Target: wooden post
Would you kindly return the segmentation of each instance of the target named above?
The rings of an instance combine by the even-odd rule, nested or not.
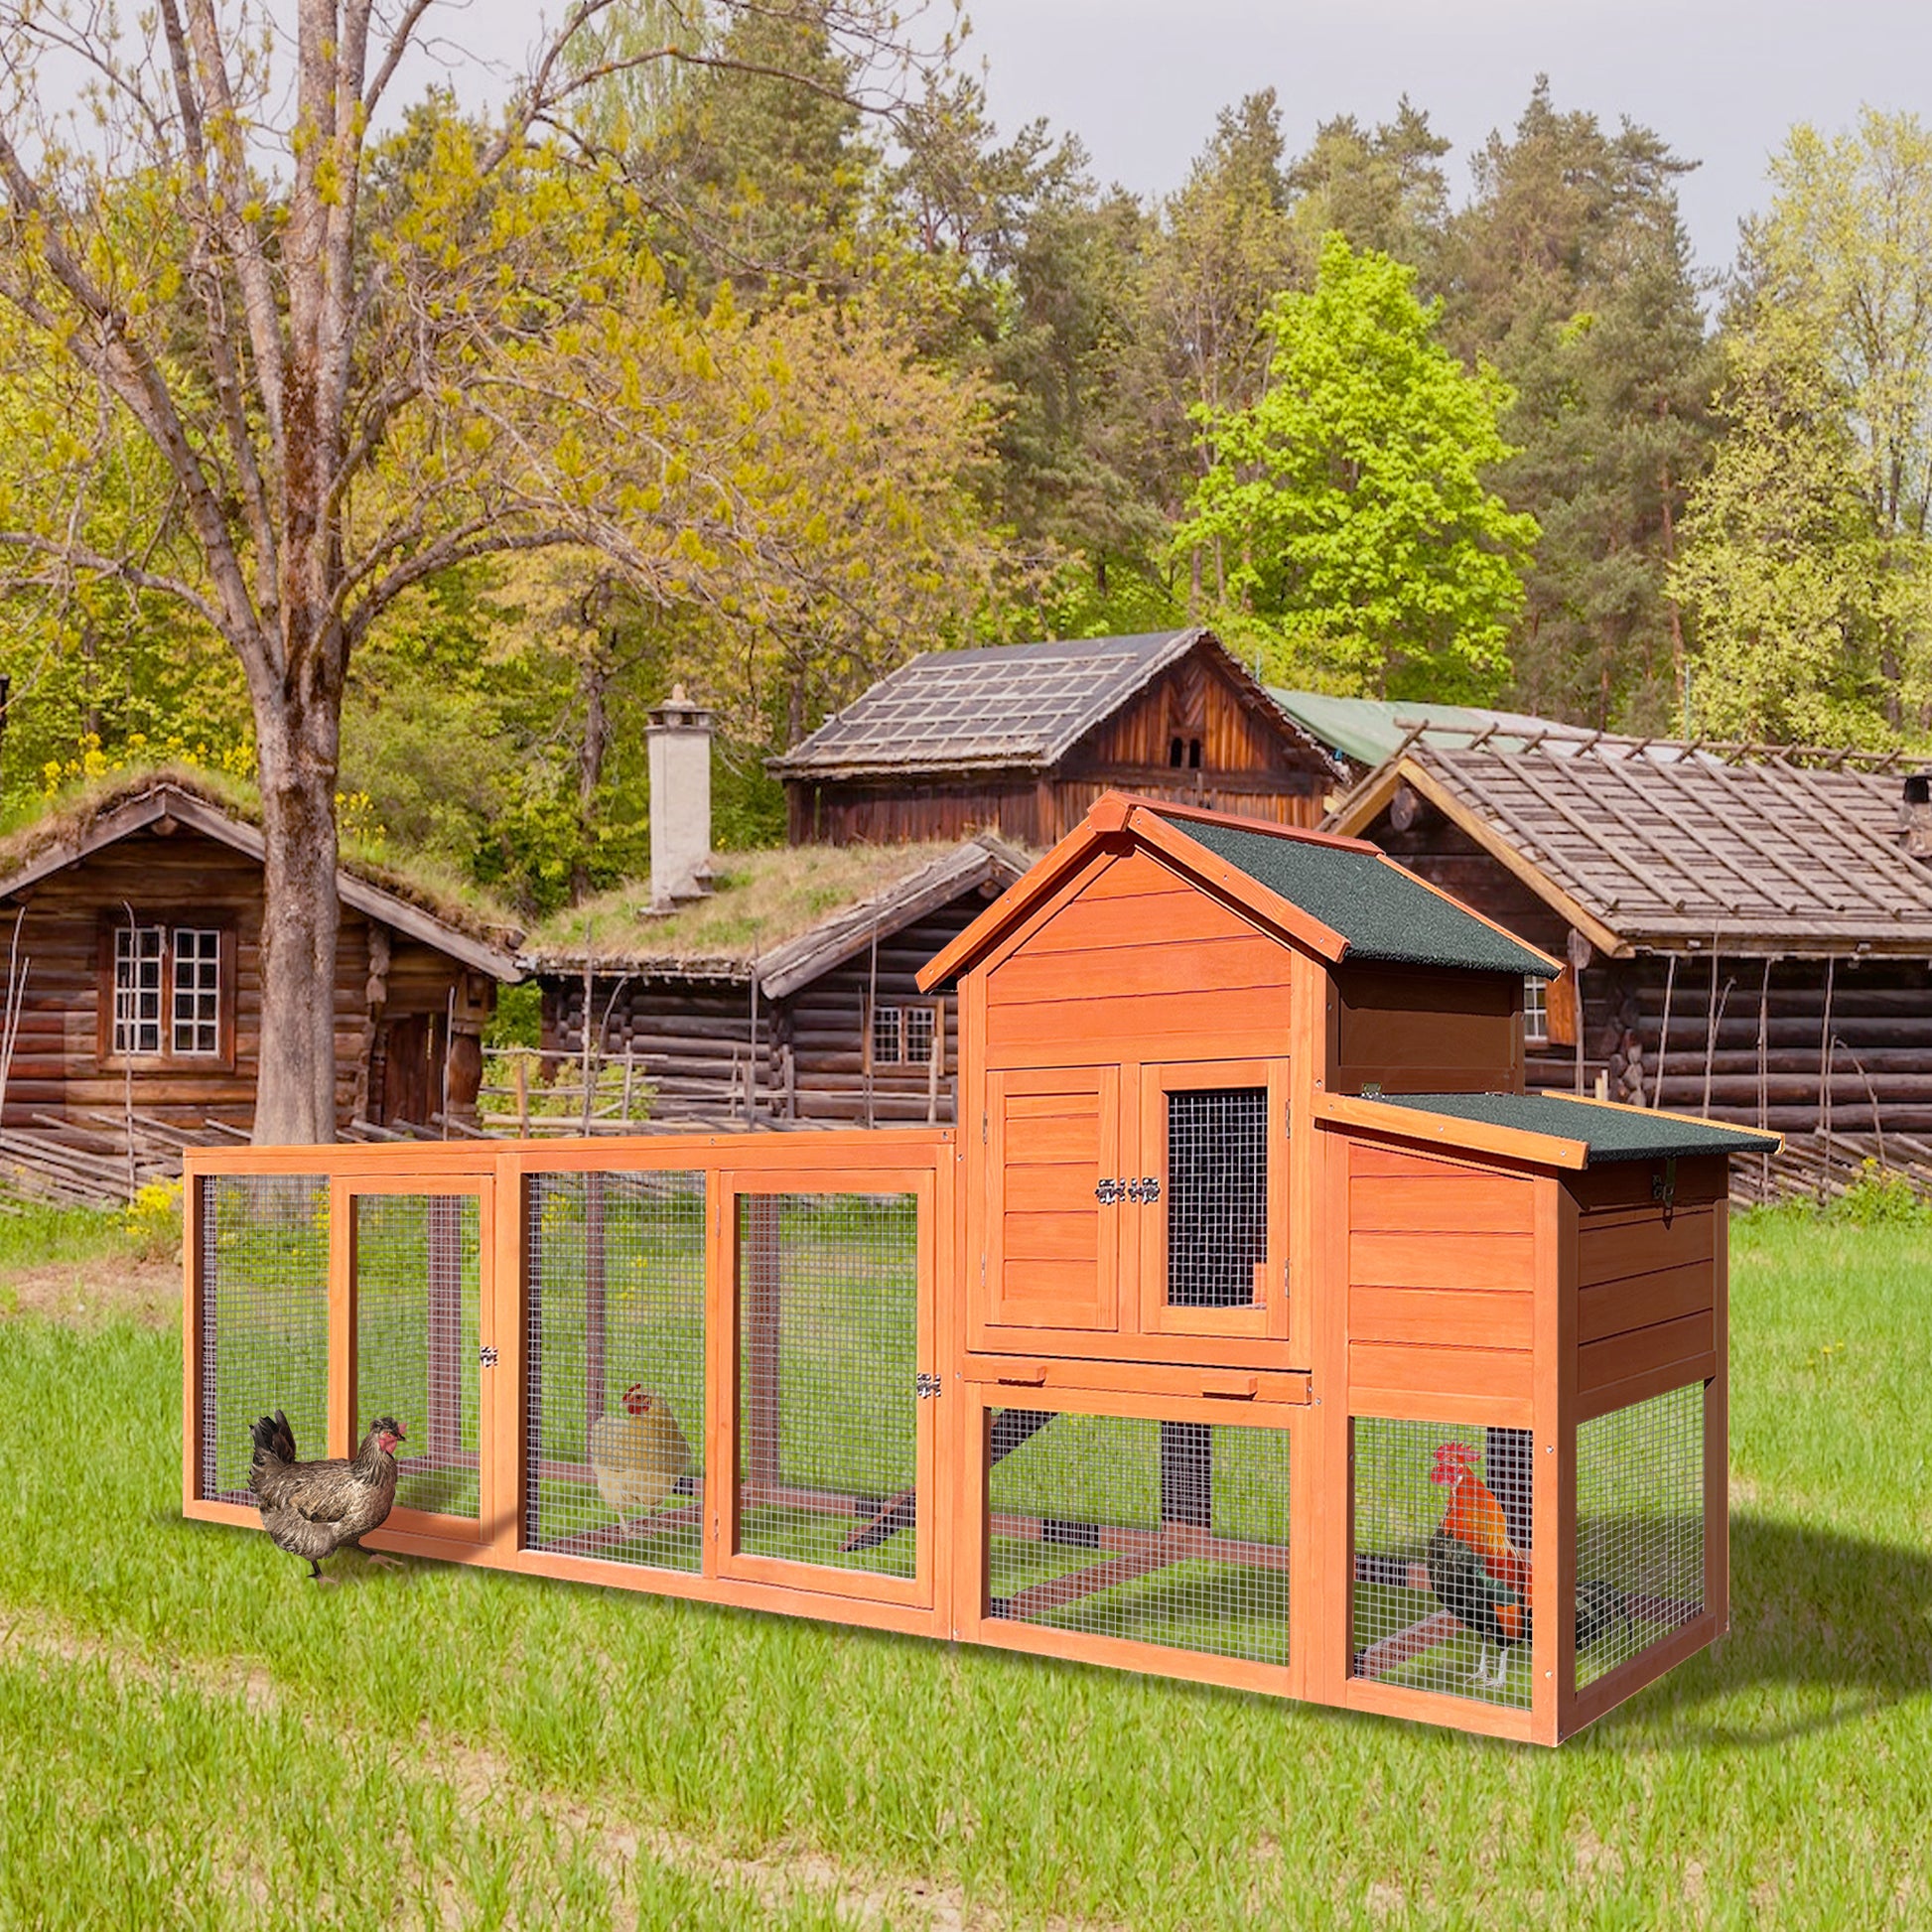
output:
[[[427,1231],[427,1280],[429,1350],[429,1451],[434,1466],[445,1466],[460,1459],[463,1449],[461,1420],[461,1358],[463,1274],[461,1244],[461,1197],[433,1193],[428,1200]],[[366,1428],[366,1418],[357,1421]]]
[[[627,1123],[632,1117],[632,1105],[634,1074],[634,1047],[631,1041],[626,1037],[625,1046],[622,1097],[622,1118]]]
[[[591,1428],[606,1410],[607,1294],[606,1259],[606,1174],[594,1171],[585,1174],[585,1291],[586,1358],[584,1392],[586,1441],[588,1445]]]
[[[1654,1079],[1651,1104],[1654,1109],[1661,1105],[1661,1090],[1663,1084],[1676,961],[1676,954],[1671,954],[1668,960],[1666,985],[1664,993],[1658,1049],[1656,1074]]]
[[[776,1487],[779,1471],[780,1380],[780,1322],[779,1202],[776,1196],[758,1194],[745,1197],[746,1246],[741,1257],[746,1311],[743,1331],[746,1371],[747,1399],[741,1422],[740,1463],[747,1485],[755,1491]]]
[[[938,1098],[945,1047],[945,1006],[942,998],[934,1003],[934,1019],[928,1064],[928,1124],[936,1124],[938,1119]]]
[[[527,1139],[529,1132],[529,1094],[528,1090],[529,1060],[525,1052],[516,1050],[514,1062],[514,1080],[517,1121],[517,1131],[519,1139]]]
[[[1821,1202],[1829,1198],[1832,1158],[1831,1137],[1832,1106],[1831,1075],[1832,1007],[1835,984],[1835,957],[1828,957],[1821,1034],[1820,1101],[1818,1126],[1822,1139],[1822,1162],[1819,1174],[1818,1197]]]

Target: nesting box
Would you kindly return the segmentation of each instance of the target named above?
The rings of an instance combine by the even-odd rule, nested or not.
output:
[[[925,970],[958,997],[962,1067],[957,1130],[191,1154],[187,1507],[247,1521],[235,1431],[279,1398],[343,1452],[372,1402],[426,1426],[383,1542],[391,1547],[1173,1674],[1553,1743],[1720,1634],[1726,1622],[1725,1228],[1727,1156],[1773,1137],[1523,1089],[1522,992],[1558,965],[1361,844],[1113,795]]]

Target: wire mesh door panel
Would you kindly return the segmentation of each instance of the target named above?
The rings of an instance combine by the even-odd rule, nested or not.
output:
[[[1351,1676],[1522,1710],[1532,1708],[1531,1624],[1535,1456],[1528,1430],[1356,1417],[1352,1429]]]
[[[1702,1615],[1706,1606],[1705,1385],[1697,1382],[1579,1424],[1577,1435],[1577,1570],[1580,1623],[1574,1682],[1580,1690],[1650,1649]]]
[[[392,1526],[475,1540],[483,1533],[485,1468],[481,1377],[494,1357],[482,1332],[484,1215],[480,1192],[430,1183],[397,1183],[348,1191],[353,1371],[348,1427],[352,1449],[375,1420],[387,1416],[403,1427]]]
[[[1127,1210],[1138,1217],[1142,1331],[1286,1337],[1288,1062],[1254,1060],[1146,1065],[1142,1069],[1138,1203]]]
[[[264,1414],[285,1413],[301,1456],[322,1457],[328,1450],[331,1191],[327,1174],[240,1174],[205,1176],[197,1179],[200,1356],[194,1493],[203,1500],[252,1504],[247,1482],[252,1453],[251,1425]]]
[[[988,1503],[985,1613],[992,1620],[1143,1643],[1284,1668],[1290,1660],[1291,1428],[1035,1409],[1017,1402],[984,1412]]]
[[[528,1284],[525,1325],[525,1538],[530,1548],[693,1574],[703,1568],[706,1438],[706,1175],[702,1172],[545,1173],[529,1176],[523,1238]]]
[[[849,1189],[815,1173],[787,1186],[762,1176],[756,1191],[727,1192],[735,1260],[735,1314],[727,1391],[738,1475],[724,1538],[726,1568],[742,1577],[912,1605],[930,1604],[932,1411],[941,1383],[931,1371],[932,1182],[930,1174],[866,1176]]]

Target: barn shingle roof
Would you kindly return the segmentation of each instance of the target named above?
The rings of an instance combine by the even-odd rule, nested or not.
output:
[[[1429,799],[1579,921],[1606,951],[1708,949],[1796,952],[1932,953],[1932,869],[1907,854],[1900,835],[1901,774],[1884,759],[1832,761],[1778,754],[1731,756],[1717,748],[1609,737],[1552,738],[1500,750],[1487,743],[1445,743],[1426,733],[1358,786],[1330,817],[1330,827],[1359,835],[1405,782]]]
[[[1196,627],[1176,631],[921,654],[878,683],[769,765],[778,776],[832,778],[974,769],[1048,769],[1065,757],[1084,735],[1127,703],[1165,670],[1203,642],[1215,653],[1257,712],[1325,765],[1325,757],[1302,729],[1289,720],[1209,631]]]

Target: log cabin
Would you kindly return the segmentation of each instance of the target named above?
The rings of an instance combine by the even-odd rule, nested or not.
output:
[[[260,948],[264,884],[262,832],[244,807],[191,773],[146,773],[59,805],[0,845],[0,904],[28,973],[4,1103],[4,1129],[30,1133],[93,1127],[126,1111],[194,1133],[213,1121],[244,1133],[251,1128],[260,1049]],[[338,1121],[428,1126],[437,1113],[472,1116],[482,1068],[481,1035],[499,984],[519,977],[512,950],[519,933],[445,902],[392,873],[347,862],[338,872],[341,912],[335,992]]]
[[[1028,848],[1049,846],[1071,829],[1110,786],[1293,825],[1314,825],[1341,769],[1207,629],[1190,630],[922,654],[887,677],[768,766],[784,783],[791,843],[954,841],[985,828]]]
[[[953,1120],[959,1045],[955,1003],[917,988],[918,969],[1025,872],[1030,855],[985,834],[957,845],[807,847],[711,856],[707,893],[662,895],[662,909],[640,906],[592,925],[596,942],[536,943],[524,957],[543,990],[543,1044],[548,1051],[582,1052],[586,1009],[606,1061],[629,1058],[647,1086],[653,1127],[709,1123],[872,1126]]]
[[[1800,1134],[1920,1135],[1932,1128],[1932,780],[1899,770],[1897,755],[1760,750],[1587,735],[1416,735],[1337,805],[1328,829],[1362,838],[1566,962],[1549,989],[1528,988],[1525,1063],[1531,1087],[1605,1090],[1610,1098]]]

